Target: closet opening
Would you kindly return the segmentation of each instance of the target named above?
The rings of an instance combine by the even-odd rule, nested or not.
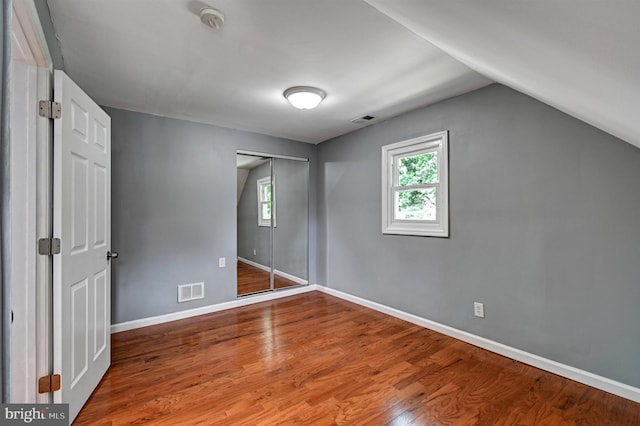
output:
[[[308,195],[309,163],[307,159],[246,152],[238,152],[236,156],[237,174],[237,296],[243,296],[285,289],[308,284],[308,231],[309,199]]]

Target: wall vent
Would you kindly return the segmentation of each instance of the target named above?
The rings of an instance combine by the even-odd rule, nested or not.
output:
[[[375,117],[370,115],[363,115],[365,116],[355,118],[351,120],[352,123],[359,124],[365,124],[375,119]]]
[[[203,281],[198,283],[184,284],[178,286],[178,303],[180,303],[204,298],[204,285]]]

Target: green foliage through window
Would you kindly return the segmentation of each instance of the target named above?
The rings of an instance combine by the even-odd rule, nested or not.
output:
[[[271,201],[271,184],[267,184],[266,186],[265,184],[263,188],[264,192],[263,197],[264,201]]]
[[[409,186],[438,183],[438,161],[436,152],[428,152],[421,154],[400,158],[398,162],[398,182],[399,186]],[[404,190],[396,192],[396,218],[403,220],[435,220],[436,202],[435,196],[436,192],[434,188],[427,189]]]
[[[406,186],[423,184],[438,183],[438,177],[437,152],[428,152],[422,154],[401,158],[398,165],[398,181],[400,186]]]

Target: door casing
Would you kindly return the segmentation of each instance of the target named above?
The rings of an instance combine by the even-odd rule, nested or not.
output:
[[[35,255],[37,239],[51,236],[52,226],[52,150],[52,128],[50,120],[36,116],[21,120],[21,141],[11,138],[11,149],[19,143],[25,144],[19,148],[28,154],[11,158],[10,167],[16,172],[11,179],[11,193],[20,193],[21,197],[13,197],[12,204],[11,231],[21,233],[15,238],[25,238],[22,242],[28,249],[11,252],[11,265],[14,270],[22,271],[22,275],[12,276],[10,280],[14,318],[16,345],[10,351],[11,389],[15,394],[10,396],[12,402],[48,403],[52,401],[52,394],[38,394],[37,389],[37,378],[51,373],[52,365],[51,338],[51,304],[52,262],[50,256]],[[22,59],[28,59],[28,71],[31,76],[28,80],[27,101],[29,114],[37,114],[36,106],[38,100],[51,99],[52,62],[33,0],[13,0],[13,36]],[[26,211],[24,216],[16,213]],[[29,370],[20,372],[20,367]],[[24,333],[22,337],[17,334]]]

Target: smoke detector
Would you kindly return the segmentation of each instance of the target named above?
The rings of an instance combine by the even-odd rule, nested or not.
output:
[[[213,29],[218,30],[222,28],[224,24],[224,14],[218,10],[211,8],[203,8],[200,12],[199,16],[202,22],[207,26]]]

